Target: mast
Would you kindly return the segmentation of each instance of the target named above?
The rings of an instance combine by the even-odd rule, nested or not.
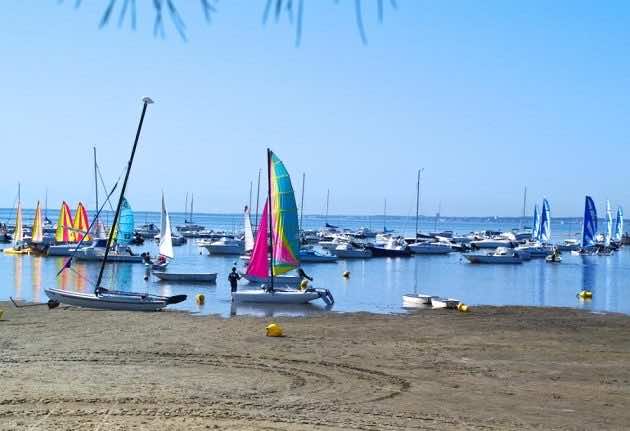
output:
[[[272,212],[271,180],[271,151],[268,147],[267,152],[268,186],[268,224],[270,243],[271,244],[270,251],[270,258],[269,262],[270,268],[270,274],[271,290],[273,291],[274,286],[273,261],[273,246],[274,248],[273,239]]]
[[[105,252],[99,272],[94,293],[98,296],[99,290],[103,275],[104,269],[112,244],[113,238],[118,220],[129,176],[136,150],[148,104],[152,104],[153,102],[148,96],[143,99],[143,107],[129,161],[117,206],[112,225],[109,234],[106,247]]]
[[[434,223],[434,232],[437,232],[437,228],[438,220],[440,216],[441,210],[441,202],[440,200],[438,207],[438,211],[436,214],[435,220]]]
[[[417,176],[417,180],[416,213],[416,218],[415,233],[416,233],[415,237],[417,240],[419,228],[419,219],[420,197],[420,191],[421,173],[423,172],[424,168],[422,168],[418,170]]]
[[[48,221],[47,214],[47,187],[45,190],[45,201],[44,216],[44,220],[47,221]]]
[[[259,169],[258,175],[257,192],[256,208],[255,219],[255,223],[254,225],[257,229],[258,223],[259,206],[260,196],[260,185],[261,173],[261,169]]]
[[[522,213],[521,226],[522,226],[524,221],[526,218],[526,214],[527,196],[527,188],[525,185],[524,189],[523,204]]]
[[[97,174],[97,166],[96,149],[97,148],[93,147],[94,170],[94,177],[95,193],[95,197],[96,213],[98,213],[99,209],[98,185]]]
[[[385,197],[384,199],[384,203],[383,220],[383,227],[384,225],[383,233],[386,233],[387,230],[386,225],[386,219],[387,205],[387,201]]]
[[[253,187],[253,183],[254,182],[250,181],[249,199],[249,203],[248,207],[250,210],[251,212],[252,204],[252,197]]]
[[[302,180],[302,189],[301,200],[300,211],[299,230],[303,230],[302,226],[303,218],[304,200],[305,182],[305,173],[303,173]]]
[[[186,194],[185,203],[184,218],[184,222],[185,224],[188,223],[187,217],[188,209],[188,191]]]
[[[191,193],[191,197],[190,214],[190,223],[193,223],[193,210],[194,198],[194,194]]]
[[[329,205],[329,201],[330,191],[331,190],[327,189],[326,207],[325,219],[325,223],[328,224]]]

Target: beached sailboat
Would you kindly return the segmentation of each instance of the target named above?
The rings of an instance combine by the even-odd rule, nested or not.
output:
[[[43,289],[53,303],[62,303],[92,308],[137,311],[157,311],[169,305],[184,301],[187,297],[186,295],[162,296],[143,293],[128,292],[109,290],[102,286],[104,268],[108,261],[109,253],[114,243],[115,228],[109,234],[105,250],[94,291],[93,293],[72,292],[53,288]],[[144,98],[142,112],[130,157],[125,175],[112,225],[116,227],[120,217],[127,184],[142,126],[148,104],[153,103],[150,98]],[[70,257],[60,272],[70,268],[72,259]]]
[[[18,183],[18,195],[16,208],[15,225],[15,229],[12,236],[12,247],[2,250],[6,254],[19,255],[26,254],[30,254],[30,247],[26,244],[24,240],[23,227],[23,221],[21,201],[20,190],[20,186]]]
[[[251,259],[244,278],[250,279],[264,280],[269,283],[265,288],[256,289],[238,290],[232,293],[233,300],[237,302],[278,303],[287,304],[306,303],[321,298],[328,304],[335,303],[332,294],[326,289],[319,289],[307,288],[300,290],[289,287],[277,287],[281,282],[282,275],[298,267],[300,263],[299,258],[299,238],[297,208],[294,193],[289,174],[282,162],[269,148],[267,154],[268,184],[268,198],[263,211]],[[267,259],[270,253],[271,259]]]

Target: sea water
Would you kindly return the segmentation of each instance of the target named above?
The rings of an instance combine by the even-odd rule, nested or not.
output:
[[[476,265],[468,263],[458,252],[443,256],[418,256],[406,258],[375,258],[363,260],[340,260],[335,263],[303,264],[305,271],[314,278],[313,286],[331,290],[336,302],[330,311],[345,312],[364,311],[378,313],[393,313],[406,312],[402,307],[402,294],[414,292],[460,299],[468,304],[551,306],[574,307],[596,311],[630,313],[630,302],[625,294],[630,290],[630,247],[607,257],[599,256],[579,257],[564,252],[562,264],[550,264],[539,258],[519,265]],[[216,314],[224,316],[247,314],[269,316],[278,314],[301,315],[327,311],[321,300],[307,306],[268,306],[251,304],[235,305],[230,301],[230,290],[227,276],[232,266],[237,265],[242,271],[243,263],[235,256],[209,256],[205,250],[197,247],[194,239],[189,239],[186,245],[175,247],[176,258],[167,268],[173,272],[218,272],[217,284],[187,284],[162,282],[151,276],[145,281],[145,265],[123,263],[107,265],[103,285],[114,289],[170,295],[187,293],[188,301],[169,307],[204,314]],[[0,253],[0,300],[8,300],[10,296],[24,301],[41,302],[48,300],[42,289],[49,287],[81,291],[93,291],[100,263],[73,261],[72,268],[57,275],[67,258],[4,255]],[[421,231],[450,230],[463,234],[482,229],[509,230],[525,223],[517,218],[443,218],[437,221],[424,217],[420,225]],[[242,214],[215,215],[195,214],[194,222],[215,229],[237,231],[242,228]],[[375,230],[383,230],[383,217],[330,216],[327,223],[347,228],[370,227]],[[555,219],[552,224],[552,234],[556,241],[570,237],[575,238],[580,228],[580,219]],[[415,217],[392,217],[385,219],[386,227],[401,234],[414,235]],[[146,222],[159,224],[159,213],[141,213],[136,213],[136,226]],[[321,216],[304,216],[305,229],[319,229],[326,222]],[[157,252],[157,245],[148,239],[143,246],[134,247],[135,252],[149,251],[154,256]],[[585,302],[575,296],[581,289],[592,290],[594,299]],[[0,210],[0,220],[10,223],[10,210]],[[183,214],[171,214],[172,224],[183,223]],[[200,306],[194,302],[197,293],[205,294],[205,304]],[[29,219],[30,211],[25,211],[25,224]],[[347,279],[342,276],[346,270],[351,274]]]

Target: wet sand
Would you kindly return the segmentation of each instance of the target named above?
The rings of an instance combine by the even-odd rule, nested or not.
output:
[[[45,307],[17,308],[0,302],[5,314],[0,326],[0,429],[85,430],[145,429],[149,430],[246,429],[497,429],[628,429],[630,425],[630,316],[592,314],[576,310],[511,307],[480,307],[467,314],[444,310],[429,310],[410,315],[330,314],[300,318],[273,318],[285,328],[285,338],[264,337],[267,319],[242,317],[227,319],[174,312],[140,313],[98,311],[67,307],[49,310]]]

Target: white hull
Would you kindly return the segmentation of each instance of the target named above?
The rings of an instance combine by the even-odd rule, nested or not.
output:
[[[372,257],[372,252],[368,249],[336,249],[332,250],[339,259],[357,259],[368,258]]]
[[[476,247],[481,249],[485,248],[490,249],[495,249],[499,247],[503,247],[510,248],[513,246],[512,242],[508,240],[482,240],[478,241],[470,241],[471,246]]]
[[[180,282],[193,282],[216,283],[217,273],[187,273],[157,272],[152,274],[163,281]]]
[[[284,276],[276,276],[273,278],[274,284],[279,285],[286,286],[288,285],[297,286],[301,279],[297,276]],[[251,283],[256,284],[269,284],[271,279],[269,276],[265,277],[260,277],[244,274],[241,276]]]
[[[314,255],[300,255],[300,261],[304,263],[333,263],[337,261],[337,257],[336,256]]]
[[[217,255],[242,255],[244,252],[244,246],[220,245],[205,245],[203,246],[210,254]]]
[[[452,248],[449,244],[423,243],[418,243],[414,244],[410,244],[409,247],[412,253],[416,254],[435,255],[441,255],[448,254],[452,252]]]
[[[491,264],[521,264],[523,259],[518,256],[508,255],[497,256],[487,255],[465,254],[463,255],[470,263]]]
[[[305,304],[317,299],[322,298],[322,292],[310,290],[304,291],[289,289],[276,290],[273,292],[268,292],[262,289],[252,289],[250,290],[241,290],[232,293],[232,297],[233,301],[243,303],[255,303],[278,304]]]
[[[128,295],[104,294],[97,296],[92,293],[86,293],[65,291],[57,289],[45,289],[46,295],[52,300],[65,304],[88,308],[135,311],[158,311],[167,306],[167,300],[158,298],[150,295]]]
[[[72,255],[76,249],[76,244],[64,244],[60,245],[52,245],[49,247],[47,252],[48,256],[63,256],[67,257]]]
[[[404,294],[403,297],[403,306],[422,306],[431,305],[431,296],[423,294]]]

